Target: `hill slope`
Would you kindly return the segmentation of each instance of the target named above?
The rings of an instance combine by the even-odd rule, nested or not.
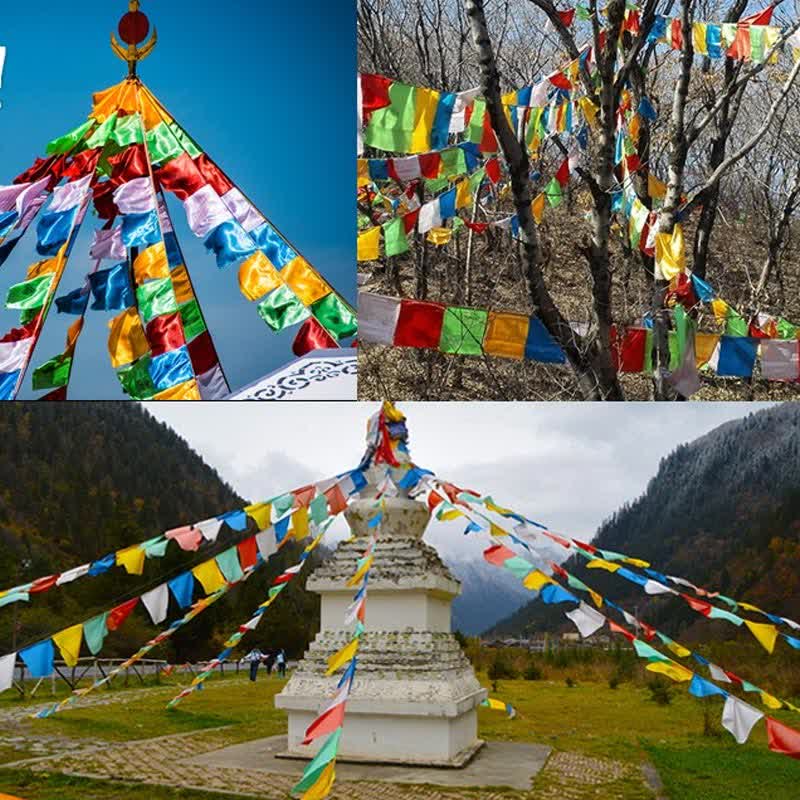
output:
[[[3,457],[0,461],[0,589],[81,564],[186,523],[197,521],[246,504],[176,433],[135,404],[88,403],[46,404],[6,404],[0,412],[0,440],[3,444]],[[117,599],[137,595],[236,541],[222,535],[217,548],[194,554],[170,548],[167,558],[148,560],[143,577],[127,576],[121,569],[44,593],[26,603],[0,609],[0,652],[10,651],[14,616],[18,617],[17,643],[20,647],[109,608]],[[287,551],[276,564],[260,570],[248,581],[174,637],[169,656],[180,660],[212,656],[225,638],[264,598],[269,577],[294,560],[295,554]],[[263,646],[283,646],[294,652],[302,650],[314,626],[316,601],[290,586],[250,640]],[[119,631],[109,635],[103,655],[129,655],[154,630],[141,609]],[[176,605],[171,605],[169,620],[179,615]]]
[[[664,460],[642,496],[621,508],[602,524],[593,542],[597,546],[650,560],[656,570],[680,576],[780,614],[800,615],[800,406],[788,403],[724,425],[689,444],[680,446]],[[595,570],[587,571],[570,561],[570,567],[590,585],[632,609],[637,603],[644,616],[667,630],[683,630],[691,637],[697,618],[683,603],[663,599],[649,599],[626,581]],[[534,630],[563,626],[563,614],[534,601],[496,625],[491,633],[517,633],[527,626]]]

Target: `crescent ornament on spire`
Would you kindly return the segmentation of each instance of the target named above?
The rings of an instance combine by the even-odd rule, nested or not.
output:
[[[157,43],[157,31],[155,27],[149,41],[145,41],[149,35],[150,24],[147,16],[139,10],[140,4],[139,0],[129,0],[129,11],[121,18],[118,28],[118,33],[124,45],[120,43],[112,31],[111,38],[111,46],[113,51],[119,58],[127,63],[129,68],[129,77],[135,77],[137,63],[151,54]],[[143,42],[145,42],[142,46],[138,46]]]

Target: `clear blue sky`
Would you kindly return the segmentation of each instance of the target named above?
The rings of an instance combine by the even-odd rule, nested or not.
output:
[[[159,47],[138,69],[142,79],[200,145],[231,177],[257,206],[351,303],[355,303],[355,239],[352,212],[352,161],[355,91],[355,3],[300,0],[291,3],[199,0],[143,0],[142,9],[158,29]],[[3,9],[0,43],[8,48],[0,107],[0,184],[7,184],[43,153],[47,142],[83,122],[91,109],[91,94],[121,81],[128,69],[110,50],[109,37],[128,5],[126,0],[87,0],[74,6],[51,0],[34,3],[13,2]],[[233,389],[244,385],[292,359],[291,344],[296,328],[277,336],[262,323],[254,306],[239,293],[236,267],[221,271],[186,226],[181,206],[170,206],[199,299]],[[71,399],[123,398],[106,350],[107,324],[114,312],[88,311],[69,390]],[[23,280],[26,267],[36,259],[34,226],[0,271],[0,294],[4,300],[8,287]],[[97,218],[88,217],[59,289],[59,295],[80,286],[89,267],[88,240]],[[66,329],[74,319],[52,310],[32,363],[36,366],[63,351]],[[16,313],[0,307],[0,331],[15,326]],[[29,371],[21,397],[32,397]]]

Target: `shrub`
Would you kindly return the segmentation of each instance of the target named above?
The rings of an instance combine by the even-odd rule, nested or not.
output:
[[[524,679],[528,681],[536,681],[542,679],[542,672],[539,666],[534,662],[530,662],[526,667],[523,674]]]
[[[576,681],[570,676],[567,676],[565,680],[566,686],[569,688],[575,688],[577,685]]]
[[[498,680],[505,679],[514,679],[518,676],[518,672],[514,666],[509,655],[502,650],[498,650],[493,661],[488,670],[488,676],[494,686]]]
[[[672,685],[665,679],[658,678],[647,683],[651,696],[651,700],[662,706],[669,705],[672,699]]]

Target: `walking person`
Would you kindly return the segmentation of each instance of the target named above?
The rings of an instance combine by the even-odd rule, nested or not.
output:
[[[274,667],[276,660],[276,654],[274,650],[270,650],[266,655],[265,660],[266,669],[269,677],[271,676],[273,667]]]
[[[257,648],[253,648],[242,660],[250,663],[250,681],[255,683],[259,665],[263,657],[263,653]]]
[[[279,677],[284,678],[286,674],[286,658],[284,650],[280,649],[277,654],[276,659],[276,663]]]

